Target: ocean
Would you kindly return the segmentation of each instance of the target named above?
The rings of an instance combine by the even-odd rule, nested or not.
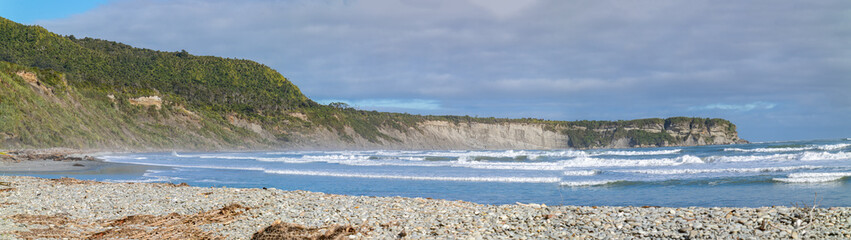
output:
[[[542,203],[550,205],[705,207],[751,207],[785,205],[851,206],[851,139],[768,142],[734,145],[629,149],[561,150],[497,150],[413,151],[391,150],[359,151],[197,152],[180,152],[113,154],[99,156],[109,162],[146,166],[144,171],[96,170],[92,171],[25,174],[43,177],[67,177],[116,182],[158,182],[187,183],[192,186],[242,188],[275,188],[285,190],[303,190],[350,195],[417,197],[467,201],[485,204]]]

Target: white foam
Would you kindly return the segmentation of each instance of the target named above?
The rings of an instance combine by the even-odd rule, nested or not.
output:
[[[564,186],[573,187],[594,186],[605,185],[617,182],[619,182],[622,180],[600,180],[598,181],[568,181],[560,182],[559,185]]]
[[[163,171],[149,170],[142,175],[147,179],[118,180],[104,180],[107,182],[126,183],[130,182],[139,183],[162,182],[169,182],[179,180],[184,180],[184,178],[179,177],[157,176],[152,174],[163,172]]]
[[[851,153],[843,152],[830,153],[828,152],[803,152],[801,153],[775,154],[771,155],[751,156],[712,156],[705,158],[709,162],[742,162],[765,161],[792,161],[796,160],[805,161],[828,160],[832,160],[851,159]]]
[[[698,157],[688,155],[684,155],[674,158],[643,159],[612,159],[590,158],[585,157],[561,161],[565,167],[632,167],[655,166],[674,166],[686,164],[700,164],[705,162]]]
[[[684,155],[678,158],[678,162],[682,163],[683,164],[700,164],[704,163],[704,161],[698,157],[689,155]]]
[[[590,176],[599,174],[602,171],[596,170],[573,170],[569,171],[564,171],[563,174],[565,176]]]
[[[753,149],[731,148],[724,148],[724,151],[751,152],[771,153],[774,152],[784,152],[803,151],[815,149],[815,147],[788,147],[786,148],[757,148]]]
[[[799,159],[802,161],[809,161],[828,160],[832,160],[851,159],[851,153],[845,152],[830,153],[828,152],[806,152],[802,153]]]
[[[829,151],[836,150],[840,150],[851,146],[851,144],[841,143],[842,144],[821,145],[817,146],[801,147],[796,147],[774,148],[757,148],[753,149],[731,148],[725,148],[724,151],[752,152],[772,153],[773,152],[791,152],[798,151],[817,150],[815,149]]]
[[[851,144],[843,143],[840,144],[824,145],[816,147],[819,148],[817,149],[829,151],[834,150],[838,150],[846,148],[850,146],[851,146]]]
[[[447,166],[451,164],[447,162],[437,162],[423,161],[416,158],[383,159],[372,159],[368,156],[352,156],[344,157],[340,156],[325,158],[322,156],[305,156],[301,158],[280,157],[278,158],[256,158],[257,161],[270,162],[279,162],[296,164],[305,163],[320,162],[353,166],[419,166],[424,167]]]
[[[556,162],[527,162],[523,163],[505,162],[472,162],[460,160],[459,161],[451,162],[448,166],[454,167],[458,167],[480,169],[503,170],[539,170],[558,171],[563,170],[565,166],[562,161]]]
[[[481,169],[514,170],[536,170],[559,171],[568,168],[583,168],[606,167],[627,167],[650,166],[673,166],[687,164],[698,164],[705,163],[700,158],[689,155],[685,155],[675,158],[647,159],[607,159],[601,158],[581,157],[553,162],[488,162],[472,161],[474,162],[460,160],[450,166],[455,167],[461,167]]]
[[[594,154],[592,154],[596,156],[603,155],[610,155],[629,156],[652,155],[659,155],[674,154],[678,153],[682,151],[681,149],[675,149],[671,150],[667,150],[645,151],[607,151]]]
[[[417,176],[395,175],[371,174],[347,173],[316,171],[284,170],[268,170],[264,173],[290,175],[320,176],[335,177],[367,178],[382,179],[415,180],[449,181],[482,182],[498,182],[521,183],[555,183],[560,181],[560,178],[556,177],[452,177],[430,176]]]
[[[511,158],[516,159],[522,157],[532,160],[539,159],[542,157],[574,157],[587,156],[588,154],[582,151],[567,150],[555,151],[537,151],[515,150],[508,150],[504,151],[450,151],[446,152],[440,151],[422,153],[423,155],[431,157],[456,157],[460,159],[473,159],[477,157],[502,158]]]
[[[559,162],[499,162],[477,161],[469,161],[466,156],[461,156],[458,160],[452,161],[424,161],[425,157],[396,157],[388,159],[373,159],[369,156],[347,155],[331,155],[327,156],[304,156],[300,158],[283,157],[275,158],[255,158],[259,161],[270,162],[301,163],[320,162],[332,163],[353,166],[397,166],[442,167],[455,167],[481,169],[506,170],[561,170],[565,167]]]
[[[706,162],[741,162],[764,161],[785,161],[796,160],[799,158],[799,154],[774,154],[772,155],[754,156],[750,155],[746,156],[711,156],[706,158]]]
[[[773,180],[782,182],[793,183],[811,183],[830,182],[835,181],[851,176],[851,172],[829,172],[827,173],[797,173],[789,174],[787,178],[774,178]]]
[[[819,169],[822,167],[806,165],[804,166],[778,167],[756,168],[732,168],[710,169],[650,169],[628,170],[615,170],[612,172],[633,173],[659,175],[667,175],[690,174],[713,173],[721,173],[725,172],[736,173],[768,172],[779,172],[808,169],[806,170]]]

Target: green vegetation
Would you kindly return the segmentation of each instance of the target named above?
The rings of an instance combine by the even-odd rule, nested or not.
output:
[[[136,48],[123,44],[109,41],[87,38],[79,39],[57,35],[37,26],[26,26],[0,18],[0,60],[22,65],[52,70],[65,73],[69,84],[79,88],[95,88],[102,92],[119,92],[137,95],[151,95],[155,93],[167,93],[172,95],[172,101],[185,101],[193,107],[202,107],[217,111],[231,111],[246,114],[257,114],[318,105],[301,94],[298,88],[277,72],[266,66],[252,61],[205,56],[193,56],[184,51],[178,52],[165,52]]]
[[[209,148],[274,147],[294,141],[319,129],[324,129],[338,134],[341,139],[351,142],[361,138],[374,143],[401,141],[388,135],[387,131],[421,131],[418,127],[423,121],[444,121],[456,124],[482,123],[487,124],[538,124],[548,131],[567,133],[571,139],[566,147],[587,148],[607,146],[615,139],[628,138],[632,146],[659,146],[683,140],[671,136],[667,129],[725,126],[726,131],[735,132],[735,126],[726,120],[678,117],[665,119],[656,118],[625,121],[552,121],[528,118],[519,119],[483,118],[464,116],[429,116],[357,110],[343,103],[317,104],[303,95],[297,87],[275,70],[253,61],[205,56],[195,56],[185,51],[167,52],[136,48],[112,41],[57,35],[37,26],[27,26],[0,18],[0,147],[75,147],[79,148],[108,147],[150,148],[161,149],[170,147],[200,149]],[[130,99],[156,95],[162,100],[157,107],[135,104]],[[245,124],[258,124],[263,130],[252,129]],[[652,132],[645,129],[658,129]]]
[[[190,118],[173,103],[166,103],[160,108],[132,105],[124,97],[111,100],[104,95],[97,95],[90,90],[79,91],[72,86],[65,85],[62,74],[55,71],[23,66],[0,61],[0,145],[6,147],[62,147],[85,148],[149,148],[164,149],[176,147],[210,148],[215,145],[235,147],[242,144],[242,140],[254,138],[252,133],[243,129],[231,129],[226,121],[216,118],[197,118],[186,121],[180,120]],[[34,81],[25,79],[28,73],[34,73],[39,77]],[[269,143],[255,142],[260,145]]]

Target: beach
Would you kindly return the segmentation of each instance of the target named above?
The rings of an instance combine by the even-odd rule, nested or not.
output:
[[[0,238],[150,238],[249,239],[256,233],[274,224],[296,227],[277,229],[277,234],[287,229],[302,230],[303,234],[336,234],[338,238],[375,239],[403,238],[408,239],[436,238],[441,239],[593,239],[668,238],[679,239],[732,238],[755,239],[777,238],[844,239],[851,237],[851,209],[845,207],[813,208],[805,202],[797,207],[728,208],[724,207],[697,208],[673,208],[646,206],[619,207],[567,206],[549,206],[530,203],[499,205],[486,205],[467,202],[420,198],[350,196],[301,191],[285,191],[269,188],[233,188],[193,187],[181,184],[159,183],[107,183],[66,178],[50,179],[21,176],[1,176],[0,182]]]

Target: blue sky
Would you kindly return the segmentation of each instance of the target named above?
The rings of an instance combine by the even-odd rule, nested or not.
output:
[[[193,54],[252,59],[276,69],[298,85],[306,95],[319,102],[341,101],[362,109],[428,114],[443,114],[562,120],[609,120],[680,116],[717,117],[729,119],[738,125],[741,138],[757,141],[851,137],[851,18],[851,2],[840,0],[810,2],[790,1],[668,1],[426,0],[348,0],[344,1],[272,0],[227,1],[219,0],[1,1],[0,16],[28,24],[37,24],[57,33],[108,39],[140,47],[170,51],[185,49]]]

